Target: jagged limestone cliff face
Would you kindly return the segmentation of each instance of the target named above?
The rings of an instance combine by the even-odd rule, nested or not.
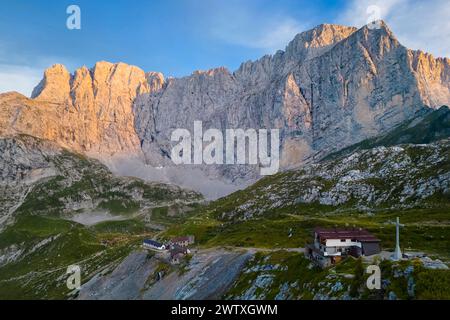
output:
[[[0,133],[4,135],[23,133],[55,141],[70,149],[103,158],[118,154],[134,157],[144,155],[147,163],[154,166],[172,166],[170,135],[175,128],[193,129],[194,121],[203,121],[204,129],[249,128],[281,129],[281,168],[287,168],[313,161],[342,148],[387,131],[406,120],[411,119],[422,113],[425,107],[435,108],[450,102],[450,59],[433,57],[422,52],[409,50],[401,45],[386,25],[382,23],[380,29],[356,28],[325,24],[300,34],[282,51],[253,62],[245,62],[233,74],[224,68],[195,72],[189,77],[164,79],[162,74],[153,72],[147,73],[136,67],[120,63],[98,62],[93,69],[79,68],[72,76],[62,65],[55,65],[46,71],[44,78],[34,91],[31,100],[16,94],[0,95],[1,116]],[[200,166],[207,176],[232,180],[257,178],[259,171],[254,168],[238,166]]]
[[[31,100],[17,94],[2,95],[0,102],[5,116],[1,118],[4,122],[1,127],[3,134],[20,132],[55,141],[66,147],[76,151],[104,155],[119,153],[136,154],[140,153],[140,147],[139,140],[134,129],[134,116],[132,110],[132,104],[137,95],[159,89],[163,80],[162,75],[155,73],[146,74],[139,68],[121,63],[115,64],[99,61],[91,71],[85,67],[78,69],[72,76],[63,65],[55,65],[45,71],[44,78],[33,92]]]
[[[408,61],[413,71],[419,90],[421,97],[426,105],[434,107],[439,105],[448,104],[450,88],[450,58],[441,58],[435,59],[432,55],[419,51],[408,50]]]
[[[383,22],[380,29],[372,30],[366,27],[359,29],[333,25],[322,25],[312,30],[300,34],[283,50],[254,62],[246,62],[233,74],[222,68],[195,73],[189,77],[169,80],[160,91],[138,97],[135,104],[136,130],[143,144],[143,150],[151,160],[162,146],[161,156],[168,152],[167,143],[173,128],[192,128],[194,120],[202,120],[206,128],[276,128],[281,130],[282,146],[282,167],[290,167],[325,155],[331,152],[386,131],[406,120],[414,117],[422,112],[425,106],[435,108],[450,102],[449,59],[436,59],[424,53],[409,50],[401,45]]]

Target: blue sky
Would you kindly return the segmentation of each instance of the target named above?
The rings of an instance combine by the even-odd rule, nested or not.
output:
[[[167,76],[182,76],[191,74],[194,70],[225,66],[234,71],[244,61],[257,58],[284,48],[296,34],[322,23],[336,23],[359,26],[367,24],[368,14],[366,10],[369,5],[376,4],[381,8],[382,18],[386,20],[405,45],[426,50],[439,55],[449,55],[450,50],[446,42],[450,43],[450,0],[335,0],[304,1],[300,0],[143,0],[70,0],[3,0],[0,18],[0,91],[15,90],[27,94],[40,78],[44,69],[55,63],[64,63],[71,71],[83,65],[91,66],[100,60],[115,62],[120,61],[136,65],[147,71],[161,71]],[[67,15],[66,8],[72,4],[78,5],[81,10],[81,30],[67,30],[66,25]]]

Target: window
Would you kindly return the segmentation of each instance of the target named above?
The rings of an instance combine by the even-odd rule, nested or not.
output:
[[[346,239],[341,239],[340,242],[346,242]]]

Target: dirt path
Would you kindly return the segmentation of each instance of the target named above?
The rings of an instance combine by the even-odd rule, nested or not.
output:
[[[200,250],[206,251],[207,250],[217,251],[223,249],[233,251],[246,251],[250,253],[263,252],[269,252],[284,251],[291,252],[304,253],[306,249],[302,248],[269,248],[247,247],[238,247],[224,246],[220,246],[222,247],[217,247],[201,248]]]

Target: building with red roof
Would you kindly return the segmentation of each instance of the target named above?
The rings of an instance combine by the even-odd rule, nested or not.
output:
[[[305,253],[311,259],[318,262],[318,264],[324,267],[337,262],[344,256],[352,256],[356,257],[365,256],[369,256],[380,253],[381,249],[380,244],[381,241],[366,230],[358,228],[327,228],[316,228],[314,231],[314,243],[307,246]]]

